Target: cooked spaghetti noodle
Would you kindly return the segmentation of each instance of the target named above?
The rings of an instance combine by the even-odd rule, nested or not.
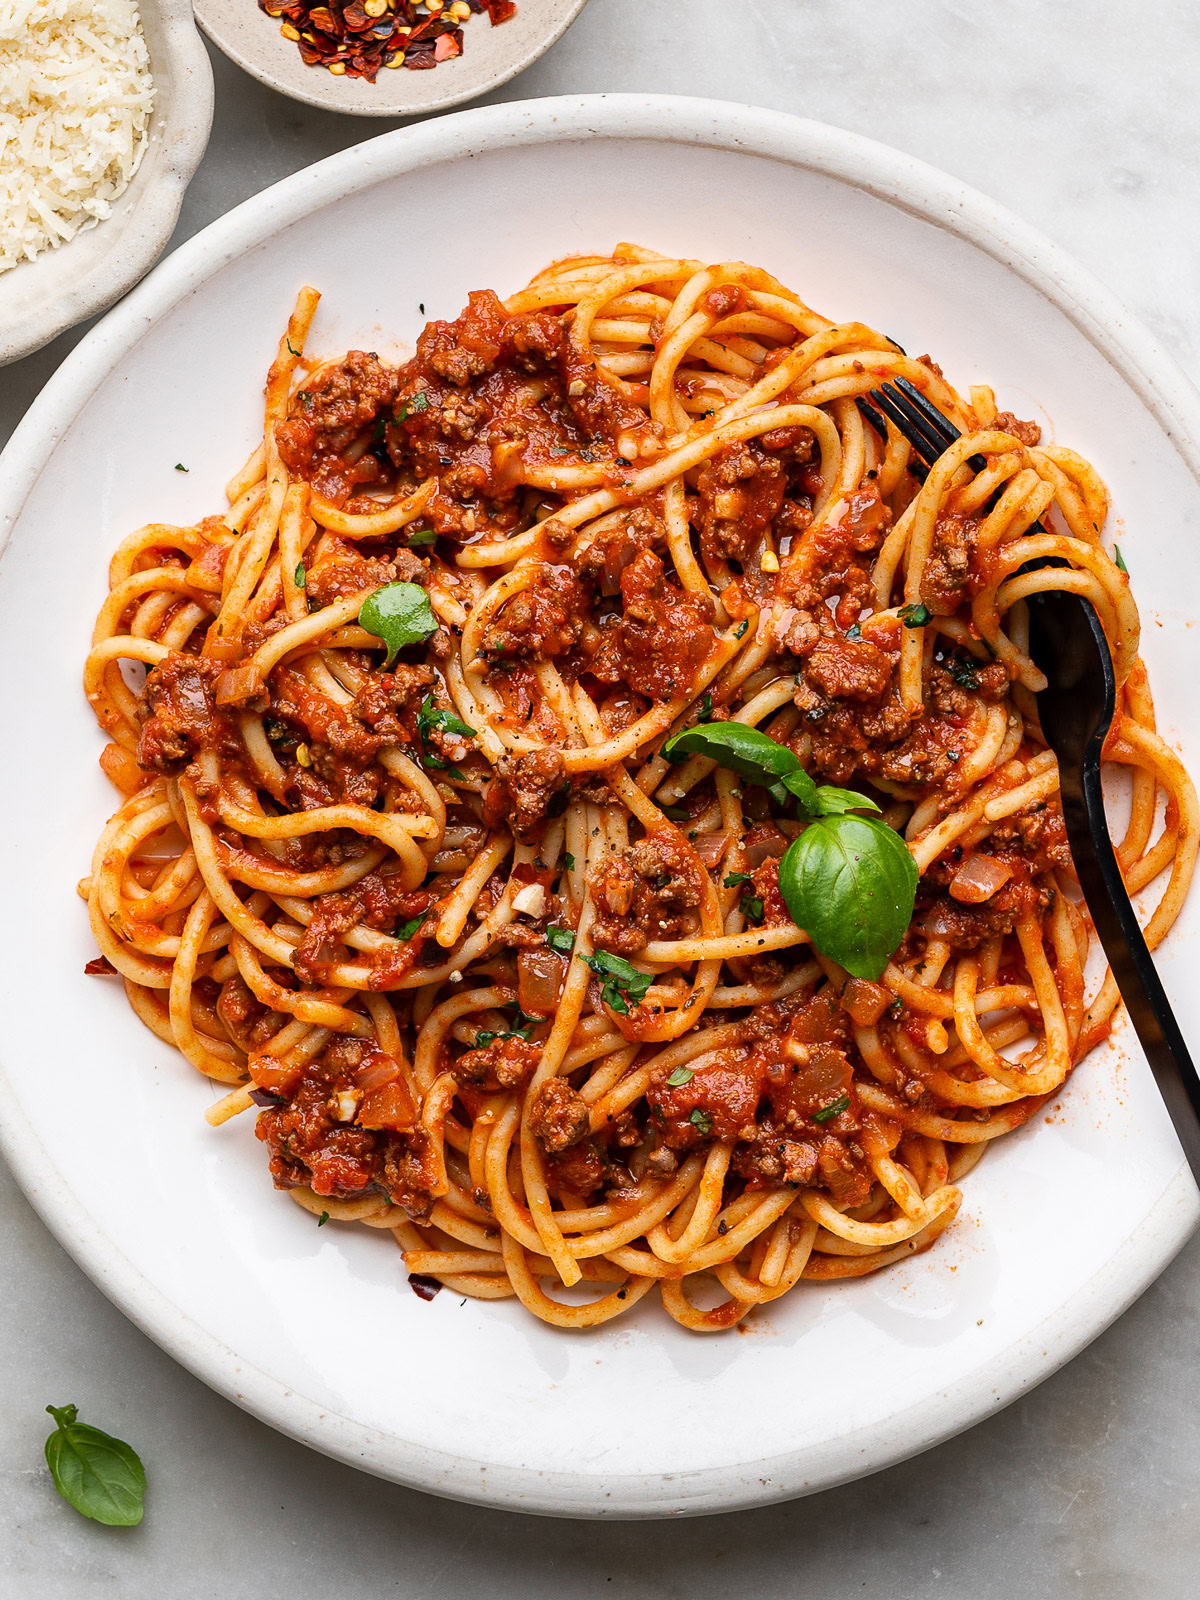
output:
[[[1090,464],[1004,413],[986,387],[960,397],[937,368],[859,322],[832,324],[758,267],[674,259],[623,244],[612,254],[556,262],[506,302],[478,293],[457,322],[431,322],[399,369],[363,352],[317,361],[305,353],[318,294],[302,291],[267,379],[264,439],[227,487],[229,509],[192,527],[144,526],[118,548],[86,669],[86,690],[109,742],[100,760],[124,801],[101,835],[86,893],[102,971],[116,971],[139,1018],[227,1092],[208,1114],[216,1125],[255,1105],[274,1180],[309,1211],[392,1233],[418,1286],[520,1301],[547,1322],[578,1329],[621,1315],[657,1285],[668,1313],[690,1330],[722,1330],[799,1283],[861,1276],[930,1246],[960,1209],[959,1182],[995,1138],[1026,1123],[1108,1030],[1119,998],[1111,976],[1085,993],[1090,926],[1074,877],[1035,696],[1044,682],[1027,651],[1029,595],[1056,586],[1087,597],[1105,625],[1121,691],[1106,756],[1131,771],[1131,812],[1117,853],[1131,890],[1165,883],[1146,930],[1153,948],[1178,915],[1197,855],[1197,798],[1179,759],[1157,733],[1127,576],[1100,544],[1108,495]],[[804,821],[701,754],[672,765],[660,752],[673,730],[732,719],[764,730],[820,781],[856,786],[903,836],[921,873],[912,922],[878,981],[850,977],[793,922],[778,886],[779,860]],[[916,384],[964,435],[923,477],[902,437],[868,427],[855,399],[896,375]],[[414,585],[430,626],[395,657],[363,605],[387,585]]]

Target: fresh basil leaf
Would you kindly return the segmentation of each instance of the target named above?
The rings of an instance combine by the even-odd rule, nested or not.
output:
[[[296,587],[305,588],[307,581],[307,573],[303,562],[299,562],[294,573],[294,583]]]
[[[551,950],[557,953],[569,955],[573,950],[576,936],[572,930],[556,926],[549,926],[546,931],[546,941]]]
[[[848,1094],[843,1094],[832,1102],[813,1113],[812,1120],[818,1123],[825,1123],[849,1107],[850,1101]]]
[[[661,754],[669,761],[678,762],[693,754],[700,754],[716,761],[720,766],[764,787],[772,787],[781,778],[802,770],[798,759],[793,752],[756,728],[740,722],[725,721],[713,723],[698,723],[677,733],[664,743]]]
[[[423,740],[427,740],[432,731],[439,728],[447,732],[465,737],[474,737],[477,731],[468,725],[452,711],[434,707],[431,696],[427,695],[418,712],[416,720],[417,730]]]
[[[426,640],[436,631],[437,625],[426,591],[418,585],[406,582],[393,582],[379,588],[364,601],[357,620],[364,629],[382,640],[387,647],[385,666],[390,667],[400,648]]]
[[[697,1106],[691,1113],[688,1120],[703,1137],[710,1133],[713,1125],[712,1118]]]
[[[752,878],[749,874],[737,872],[731,872],[724,877],[723,882],[723,887],[730,888],[742,884],[754,882]]]
[[[679,1066],[665,1079],[668,1087],[680,1087],[690,1082],[694,1075],[693,1071],[685,1066]]]
[[[856,811],[880,812],[880,807],[868,797],[855,792],[831,786],[821,785],[816,791],[815,814],[819,816],[835,815]]]
[[[129,1445],[94,1427],[78,1423],[75,1405],[45,1407],[58,1426],[45,1442],[45,1458],[58,1493],[83,1515],[108,1526],[133,1526],[142,1522],[146,1479],[142,1461]]]
[[[752,923],[760,923],[764,914],[764,901],[758,896],[743,896],[738,907],[740,913]]]
[[[844,814],[817,818],[787,849],[779,869],[779,887],[794,921],[807,932],[815,947],[857,977],[877,981],[911,921],[918,878],[916,863],[900,835],[877,819]]]
[[[436,542],[436,533],[432,528],[416,529],[407,535],[406,543],[410,548],[421,546],[433,546]]]
[[[906,603],[899,608],[898,615],[905,627],[911,628],[923,627],[930,621],[932,614],[923,600]]]
[[[395,931],[394,937],[401,940],[410,940],[416,933],[424,921],[424,915],[418,915],[400,925]]]

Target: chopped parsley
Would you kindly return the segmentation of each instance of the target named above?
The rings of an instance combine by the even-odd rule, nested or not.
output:
[[[477,731],[468,725],[453,712],[433,705],[431,696],[427,695],[418,712],[416,720],[417,730],[422,740],[427,742],[433,730],[438,729],[464,737],[475,737]]]
[[[835,1100],[813,1114],[812,1121],[822,1124],[849,1108],[850,1100],[848,1094],[843,1094]]]
[[[317,1225],[320,1227],[324,1226],[330,1218],[330,1215],[328,1211],[322,1211],[318,1219]]]
[[[302,589],[306,587],[307,578],[306,569],[303,562],[299,562],[294,573],[294,584],[298,587]]]
[[[713,709],[713,699],[711,691],[706,691],[700,703],[700,720],[710,720]]]
[[[1115,563],[1119,570],[1128,575],[1128,570],[1119,546],[1114,545],[1114,557]]]
[[[425,391],[418,391],[403,403],[394,415],[393,420],[396,424],[403,423],[411,417],[419,414],[429,409],[431,403]]]
[[[189,472],[189,468],[180,462],[176,462],[174,470],[178,472],[187,473]]]
[[[622,958],[602,950],[583,958],[591,971],[603,980],[601,1002],[618,1014],[628,1014],[631,1001],[635,1006],[643,1000],[654,980],[651,974],[644,973]]]
[[[436,541],[436,532],[428,527],[411,532],[407,537],[406,542],[409,547],[428,546],[434,545]]]
[[[557,953],[569,955],[573,950],[576,936],[572,930],[557,926],[551,926],[546,929],[546,941],[551,950]]]
[[[664,805],[660,807],[665,816],[672,821],[685,821],[690,820],[690,813],[686,806],[679,805]]]
[[[977,666],[972,658],[958,655],[949,655],[944,662],[945,669],[957,685],[967,690],[977,690],[979,686]]]
[[[752,922],[756,923],[761,922],[764,912],[764,902],[759,896],[743,896],[738,908],[742,915]]]
[[[406,921],[395,929],[394,938],[407,941],[415,935],[424,921],[424,915],[422,914]]]
[[[703,1137],[711,1132],[713,1124],[712,1118],[697,1106],[691,1113],[688,1120]]]
[[[692,1070],[685,1066],[679,1066],[667,1077],[666,1082],[669,1087],[679,1087],[689,1083],[694,1075]]]
[[[739,624],[734,633],[734,637],[739,640],[743,639],[749,628],[749,623],[748,619],[744,619]]]
[[[923,627],[930,621],[932,614],[923,600],[904,604],[899,608],[898,615],[905,627],[911,628]]]
[[[575,867],[575,859],[572,853],[568,851],[564,856],[565,866],[567,871],[574,871]]]
[[[752,883],[752,877],[744,873],[734,872],[726,875],[723,881],[723,887],[730,888],[743,884]]]
[[[290,339],[285,338],[285,343],[288,350],[294,357],[298,357],[302,354],[291,345]]]

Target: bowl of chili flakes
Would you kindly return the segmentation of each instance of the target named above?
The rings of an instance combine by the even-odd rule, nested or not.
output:
[[[223,53],[258,80],[293,99],[325,109],[366,117],[394,117],[426,114],[468,101],[508,81],[535,61],[559,39],[581,11],[587,0],[194,0],[194,14],[202,30]]]

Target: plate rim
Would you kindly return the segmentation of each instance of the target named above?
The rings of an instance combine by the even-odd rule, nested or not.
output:
[[[1047,298],[1094,345],[1145,405],[1200,485],[1200,395],[1158,343],[1089,272],[1036,230],[976,190],[915,158],[850,132],[784,113],[717,100],[665,95],[572,95],[479,108],[377,136],[293,174],[243,203],[182,244],[86,336],[46,384],[0,456],[0,556],[37,478],[98,385],[158,320],[171,314],[197,284],[312,211],[382,180],[479,151],[599,137],[666,141],[755,154],[850,184],[978,247]],[[79,1266],[137,1327],[208,1386],[278,1430],[338,1460],[410,1487],[494,1507],[568,1517],[649,1518],[731,1511],[816,1492],[909,1458],[981,1420],[1053,1373],[1094,1339],[1152,1283],[1191,1235],[1200,1213],[1195,1186],[1183,1160],[1133,1233],[1082,1289],[1004,1350],[989,1370],[972,1372],[941,1393],[936,1407],[924,1399],[845,1436],[802,1451],[688,1473],[591,1475],[495,1465],[382,1433],[321,1406],[249,1363],[171,1302],[94,1222],[18,1104],[0,1057],[0,1145],[31,1205]]]

